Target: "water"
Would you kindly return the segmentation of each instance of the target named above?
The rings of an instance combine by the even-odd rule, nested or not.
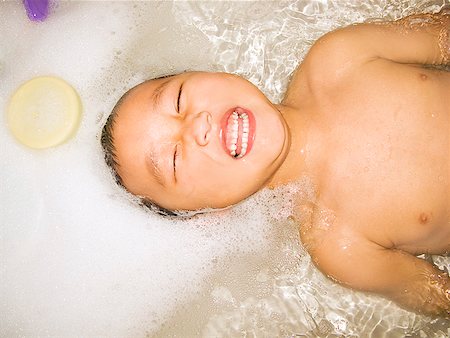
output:
[[[299,186],[284,187],[281,191],[266,191],[233,209],[188,220],[174,222],[146,212],[131,202],[130,198],[113,185],[103,161],[98,139],[100,129],[111,108],[125,89],[147,78],[188,70],[215,70],[236,72],[249,78],[276,102],[280,101],[290,75],[315,39],[325,32],[340,25],[386,16],[393,19],[415,11],[436,11],[443,3],[438,1],[372,1],[355,1],[227,2],[58,2],[44,23],[30,22],[20,2],[1,2],[0,9],[2,16],[0,44],[0,105],[5,108],[15,88],[30,78],[39,75],[54,75],[62,77],[77,89],[84,105],[83,120],[76,138],[57,148],[41,151],[28,149],[14,142],[4,123],[0,124],[1,187],[0,192],[0,314],[0,336],[110,336],[129,337],[162,336],[302,336],[445,337],[450,323],[440,320],[436,321],[407,312],[380,298],[344,289],[326,279],[315,269],[298,241],[297,227],[290,219],[290,199]],[[298,183],[306,199],[314,197],[313,188],[307,180]],[[448,265],[448,260],[436,257],[441,266]]]

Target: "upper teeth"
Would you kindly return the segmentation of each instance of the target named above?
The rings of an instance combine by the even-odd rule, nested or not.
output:
[[[245,113],[240,114],[236,112],[233,112],[230,117],[228,121],[228,130],[226,142],[231,155],[239,158],[243,157],[246,153],[248,147],[249,129],[249,119],[247,114]],[[239,133],[239,118],[242,119],[242,131],[243,131],[242,135],[241,150],[240,154],[236,156],[237,144]]]

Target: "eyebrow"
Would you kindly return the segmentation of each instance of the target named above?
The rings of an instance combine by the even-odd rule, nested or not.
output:
[[[160,185],[164,187],[166,186],[164,177],[162,173],[161,169],[159,165],[159,162],[155,157],[153,152],[149,154],[147,164],[150,171],[153,176]]]
[[[159,162],[155,157],[155,155],[152,151],[147,157],[148,161],[147,160],[147,165],[151,173],[156,180],[162,187],[166,187],[165,180],[160,167]],[[172,78],[168,78],[157,86],[151,95],[152,109],[155,110],[159,109],[161,102],[161,98],[164,91],[167,86],[170,82]]]
[[[171,80],[172,79],[168,79],[157,86],[153,92],[151,97],[152,105],[153,110],[157,110],[159,107],[161,102],[161,98],[164,91],[164,90],[167,86]]]

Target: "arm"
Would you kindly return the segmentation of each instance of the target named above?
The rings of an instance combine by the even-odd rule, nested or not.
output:
[[[313,48],[319,52],[338,53],[340,59],[357,59],[365,61],[379,58],[401,63],[439,65],[450,65],[450,15],[442,12],[437,14],[421,14],[409,16],[393,22],[386,22],[352,25],[329,33],[319,39]]]
[[[359,290],[378,293],[393,300],[403,307],[424,314],[450,317],[450,280],[447,274],[426,261],[401,251],[392,249],[386,249],[364,239],[349,240],[348,238],[340,239],[335,237],[327,239],[310,252],[316,265],[327,275],[344,285]]]
[[[351,81],[351,76],[367,63],[376,60],[408,64],[450,66],[450,15],[442,12],[437,14],[426,14],[410,16],[393,22],[367,23],[353,25],[330,32],[319,39],[312,47],[299,67],[294,74],[283,102],[285,104],[294,104],[298,98],[297,92],[301,90],[311,95],[322,92],[326,94],[329,88],[336,88],[337,85]]]

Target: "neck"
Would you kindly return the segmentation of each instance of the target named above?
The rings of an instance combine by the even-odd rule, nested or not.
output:
[[[281,113],[285,120],[290,137],[290,144],[288,153],[284,161],[267,186],[272,188],[298,180],[301,176],[311,174],[310,161],[309,159],[312,152],[312,124],[311,115],[301,109],[280,104],[275,106]]]

